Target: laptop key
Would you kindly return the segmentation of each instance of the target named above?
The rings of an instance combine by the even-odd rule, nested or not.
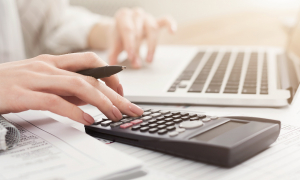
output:
[[[253,88],[249,88],[245,89],[245,87],[242,91],[243,94],[256,94],[256,87],[255,89]]]
[[[170,92],[175,92],[176,90],[176,88],[171,88],[167,91]]]
[[[208,87],[206,91],[206,93],[219,93],[220,89],[220,87]]]
[[[262,90],[261,89],[260,94],[268,94],[268,90]]]
[[[225,88],[224,93],[228,93],[237,94],[238,93],[238,89],[226,89]]]

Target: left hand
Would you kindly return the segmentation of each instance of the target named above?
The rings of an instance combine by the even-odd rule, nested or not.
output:
[[[141,68],[141,61],[139,53],[139,49],[143,41],[145,38],[148,49],[146,60],[148,63],[152,62],[156,47],[160,30],[165,27],[169,30],[170,33],[174,33],[177,29],[177,25],[174,19],[166,16],[156,19],[151,15],[147,13],[141,8],[127,9],[129,8],[123,8],[118,11],[115,15],[115,32],[114,38],[112,44],[110,48],[109,60],[109,64],[117,64],[117,59],[119,54],[124,50],[125,50],[133,68]]]
[[[140,8],[135,8],[131,9],[127,8],[122,8],[116,12],[114,19],[110,22],[106,21],[99,24],[91,31],[92,37],[91,34],[89,39],[91,48],[101,49],[106,47],[105,43],[109,49],[109,64],[113,65],[118,63],[118,57],[121,52],[125,50],[133,68],[141,68],[141,59],[139,54],[139,50],[143,40],[145,40],[148,48],[148,51],[146,59],[147,62],[152,62],[156,47],[160,30],[166,27],[170,33],[174,33],[177,29],[177,25],[175,21],[172,17],[166,16],[159,18],[155,18]],[[99,32],[104,32],[102,34]]]

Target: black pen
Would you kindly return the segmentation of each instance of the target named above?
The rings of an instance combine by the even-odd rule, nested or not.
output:
[[[123,70],[124,69],[126,69],[126,66],[103,66],[105,67],[100,67],[78,71],[77,73],[88,76],[91,76],[97,79],[108,77],[117,73]]]

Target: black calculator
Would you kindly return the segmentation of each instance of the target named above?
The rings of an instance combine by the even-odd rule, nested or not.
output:
[[[202,162],[225,167],[232,167],[248,159],[269,147],[279,137],[281,121],[250,117],[223,117],[211,116],[201,113],[193,113],[182,111],[174,111],[154,109],[144,109],[144,114],[140,117],[130,117],[123,114],[123,119],[117,122],[113,122],[106,118],[98,118],[93,125],[85,126],[85,131],[92,136],[128,144],[166,153]]]

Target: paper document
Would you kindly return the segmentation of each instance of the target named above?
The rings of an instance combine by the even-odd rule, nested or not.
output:
[[[268,149],[239,165],[232,168],[222,168],[215,166],[169,155],[162,153],[150,150],[119,143],[115,142],[106,142],[111,146],[134,157],[138,158],[144,162],[145,168],[149,170],[149,172],[161,172],[166,174],[164,177],[163,174],[158,174],[157,178],[166,179],[173,179],[172,176],[174,176],[178,179],[183,179],[193,180],[198,179],[225,180],[240,179],[244,180],[263,179],[265,180],[270,179],[300,179],[300,126],[287,125],[283,125],[279,139]],[[136,179],[139,180],[146,180],[150,179],[147,176]],[[169,174],[172,177],[168,177]]]
[[[300,118],[293,112],[297,112],[300,110],[294,111],[292,107],[288,108],[275,109],[273,108],[261,108],[217,107],[189,106],[147,106],[147,108],[158,109],[179,110],[209,114],[209,115],[226,116],[238,116],[242,115],[247,116],[253,116],[281,120],[282,126],[280,135],[276,142],[272,144],[270,148],[249,159],[243,163],[232,168],[223,168],[170,155],[116,142],[106,141],[100,140],[117,149],[143,161],[145,168],[149,170],[150,173],[146,176],[138,178],[137,180],[145,180],[152,179],[156,176],[154,179],[185,179],[192,180],[199,179],[224,180],[241,179],[245,180],[262,179],[300,179]],[[88,112],[94,116],[103,116],[97,109],[90,106],[81,107],[86,112]]]
[[[9,151],[0,151],[0,180],[7,180],[20,179],[24,180],[31,179],[48,180],[57,179],[61,180],[70,179],[74,180],[79,179],[97,179],[107,177],[111,175],[133,170],[141,167],[140,161],[116,150],[77,130],[54,120],[37,111],[28,111],[23,113],[3,115],[4,117],[17,127],[20,131],[21,135],[21,139],[17,146]]]

